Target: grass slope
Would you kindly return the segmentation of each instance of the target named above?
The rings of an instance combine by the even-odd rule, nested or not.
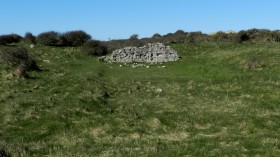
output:
[[[44,70],[40,72],[30,72],[31,79],[24,80],[6,79],[5,77],[10,69],[0,62],[0,109],[0,146],[15,156],[177,156],[280,156],[280,65],[280,45],[271,43],[261,44],[202,43],[200,44],[175,44],[171,45],[182,57],[182,61],[164,64],[165,68],[160,65],[151,65],[150,68],[142,67],[134,69],[129,65],[120,67],[119,64],[99,63],[97,59],[80,55],[79,49],[69,48],[36,47],[29,51],[35,55]],[[261,65],[252,70],[248,69],[246,64],[254,55],[261,60]]]

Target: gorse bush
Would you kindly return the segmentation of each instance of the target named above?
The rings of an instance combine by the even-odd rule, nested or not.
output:
[[[82,45],[87,41],[91,39],[91,36],[85,32],[83,31],[72,31],[64,33],[63,33],[61,37],[63,47],[64,46],[80,46]]]
[[[106,55],[108,53],[108,49],[106,45],[99,41],[95,40],[89,40],[91,41],[87,41],[81,48],[82,52],[83,52],[87,55],[94,56],[99,56]]]
[[[28,32],[25,34],[24,41],[24,42],[31,43],[31,44],[35,44],[36,42],[36,38],[32,33]]]
[[[59,45],[60,37],[60,33],[53,31],[48,31],[50,32],[45,32],[38,35],[37,40],[38,43],[43,45],[52,46],[57,46]]]
[[[22,39],[22,37],[16,34],[11,34],[9,35],[1,35],[0,38],[0,45],[5,45],[13,43],[17,43],[21,41]]]
[[[17,68],[19,67],[26,71],[31,70],[39,70],[38,64],[37,63],[33,57],[29,55],[26,48],[22,47],[6,47],[1,50],[1,58],[4,62],[12,67]]]

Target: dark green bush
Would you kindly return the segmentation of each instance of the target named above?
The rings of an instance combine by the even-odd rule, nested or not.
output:
[[[173,34],[171,33],[169,33],[161,37],[162,38],[162,42],[166,44],[171,43],[174,41],[175,41],[173,37]]]
[[[181,34],[185,34],[185,31],[183,30],[178,30],[173,34],[178,34],[176,35]]]
[[[161,35],[157,33],[153,35],[152,38],[157,39],[161,38]]]
[[[146,45],[147,41],[149,44],[151,42],[152,43],[161,42],[161,38],[162,36],[158,33],[155,34],[151,37],[153,38],[147,38],[143,41]]]
[[[32,56],[29,55],[26,48],[22,47],[6,47],[2,49],[1,53],[1,57],[4,62],[9,65],[15,68],[20,67],[27,71],[30,70],[39,70],[38,64],[37,63]]]
[[[91,39],[91,36],[85,32],[80,30],[78,31],[73,31],[67,32],[61,35],[63,36],[61,36],[62,44],[64,46],[80,46],[82,45],[87,41]]]
[[[238,34],[236,36],[236,40],[235,41],[239,43],[246,42],[244,41],[249,41],[250,40],[250,36],[249,36],[248,32],[244,31],[242,31],[238,32]]]
[[[276,41],[277,43],[277,31],[272,31],[264,29],[251,29],[247,30],[243,30],[238,33],[236,37],[236,42],[242,43],[243,42],[249,42],[253,43],[260,42],[268,42],[266,41],[272,42]]]
[[[87,41],[81,48],[81,49],[86,55],[95,56],[99,56],[106,55],[108,52],[107,46],[101,42],[96,40],[89,40],[91,41]]]
[[[32,33],[28,32],[25,34],[24,41],[28,43],[35,44],[36,42],[36,38]]]
[[[173,42],[172,40],[173,43],[181,42],[181,43],[185,41],[187,38],[188,33],[187,33],[182,30],[177,30],[173,35],[172,33],[172,38]]]
[[[52,31],[48,31],[50,32],[45,32],[38,35],[37,40],[38,43],[43,45],[52,46],[58,46],[59,44],[60,38],[60,34],[58,32]]]
[[[187,37],[186,37],[184,42],[192,43],[203,42],[207,41],[206,35],[201,32],[189,32],[191,33],[187,33]]]
[[[22,39],[22,37],[16,34],[10,34],[8,35],[1,35],[0,38],[0,45],[5,45],[13,43],[17,43],[21,41]]]

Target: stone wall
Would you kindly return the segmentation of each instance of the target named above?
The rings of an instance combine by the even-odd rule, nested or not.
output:
[[[110,57],[104,58],[104,57],[102,58],[106,61],[113,62],[130,63],[135,62],[154,63],[160,63],[174,61],[178,61],[179,57],[176,51],[174,50],[169,46],[165,46],[164,44],[160,43],[151,43],[142,47],[128,47],[121,49],[115,50]]]

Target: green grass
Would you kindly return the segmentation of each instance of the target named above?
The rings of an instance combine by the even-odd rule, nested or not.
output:
[[[79,49],[73,48],[37,47],[29,50],[38,60],[43,72],[29,72],[31,79],[19,80],[4,77],[12,70],[0,61],[0,118],[0,147],[3,147],[14,156],[154,156],[280,156],[280,148],[280,45],[272,43],[248,44],[216,43],[203,43],[199,44],[170,44],[182,57],[182,61],[163,64],[167,68],[159,68],[160,65],[151,65],[150,68],[141,67],[134,69],[130,65],[121,67],[117,64],[99,63],[96,58],[81,55]],[[261,66],[251,70],[247,68],[247,61],[254,56],[260,57]],[[162,88],[162,93],[156,90]]]

